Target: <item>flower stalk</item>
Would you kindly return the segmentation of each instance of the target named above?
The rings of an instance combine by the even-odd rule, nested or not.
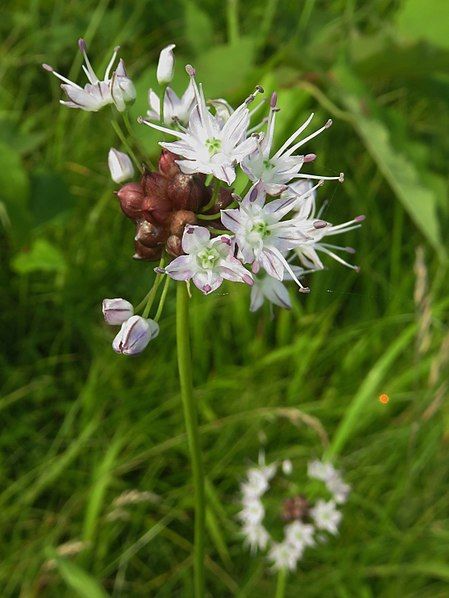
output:
[[[285,568],[279,570],[277,575],[277,579],[276,590],[275,598],[284,598],[285,594],[286,586],[287,575],[287,571]]]
[[[205,501],[204,476],[198,426],[198,417],[193,395],[192,369],[190,344],[188,290],[186,284],[178,283],[177,288],[176,317],[177,351],[179,376],[181,393],[193,476],[195,512],[194,535],[194,597],[199,598],[204,597],[204,569],[205,517]]]

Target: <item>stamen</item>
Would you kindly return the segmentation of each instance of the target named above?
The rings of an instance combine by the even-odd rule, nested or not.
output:
[[[285,268],[289,273],[293,280],[299,287],[301,292],[307,293],[311,291],[308,287],[304,287],[296,276],[292,269],[284,257],[279,250],[275,247],[271,246],[270,251],[276,255],[281,261]]]
[[[277,104],[277,99],[278,97],[276,92],[273,92],[270,99],[270,107],[272,108],[276,108]]]
[[[105,81],[108,81],[110,73],[110,72],[115,61],[117,56],[117,54],[120,48],[120,46],[116,46],[113,51],[112,57],[111,58],[107,66],[105,73],[105,78],[104,76]]]
[[[366,216],[364,215],[360,215],[354,218],[355,223],[356,222],[361,222],[365,220]]]
[[[187,73],[190,77],[195,77],[196,75],[196,71],[194,67],[191,65],[189,64],[185,66],[185,69]]]
[[[320,244],[319,249],[323,252],[327,254],[338,262],[345,266],[358,272],[360,269],[358,266],[348,263],[335,253],[331,251],[324,246]]]
[[[141,116],[140,115],[137,119],[138,124],[144,124],[150,127],[160,131],[180,138],[184,138],[186,137],[186,133],[179,131],[174,130],[164,127],[161,126],[148,120]]]
[[[311,154],[306,154],[304,157],[304,163],[308,163],[314,161],[316,158],[316,154],[310,153]]]
[[[307,128],[314,116],[313,112],[308,119],[292,134],[276,153],[273,157],[275,159],[279,158],[282,154],[297,137]]]
[[[316,137],[321,134],[324,130],[328,129],[332,124],[332,120],[330,119],[325,123],[326,124],[310,135],[294,145],[289,150],[284,153],[288,156],[289,156],[302,146],[312,139]]]
[[[320,243],[320,246],[328,248],[346,252],[347,253],[353,255],[357,252],[356,251],[353,247],[346,247],[338,246],[333,244],[325,243]]]
[[[344,177],[342,181],[342,174],[341,172],[339,176],[328,177],[324,176],[312,175],[304,173],[301,173],[297,175],[296,174],[294,178],[307,179],[313,179],[325,181],[326,180],[336,180],[343,183]]]
[[[65,83],[73,87],[75,87],[79,89],[83,89],[82,87],[75,83],[71,81],[70,80],[59,73],[52,67],[46,63],[42,64],[43,69],[51,73]]]

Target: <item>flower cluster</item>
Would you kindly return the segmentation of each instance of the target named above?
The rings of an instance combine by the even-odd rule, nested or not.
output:
[[[252,553],[268,550],[268,558],[275,570],[285,569],[294,570],[308,547],[316,546],[318,542],[323,541],[322,532],[327,532],[333,535],[337,535],[342,516],[336,505],[346,503],[351,487],[344,482],[339,471],[329,462],[313,461],[308,464],[308,477],[312,480],[320,480],[324,484],[331,499],[317,499],[314,503],[303,495],[293,496],[284,500],[281,511],[281,519],[285,522],[282,541],[276,542],[264,525],[265,513],[263,498],[270,488],[273,478],[280,469],[286,475],[291,475],[293,470],[291,461],[266,465],[262,454],[258,466],[250,468],[240,488],[242,499],[242,509],[238,515],[242,528],[242,534]]]
[[[316,210],[316,190],[327,180],[344,181],[342,172],[330,177],[303,172],[303,167],[315,161],[315,153],[303,153],[302,148],[332,125],[331,120],[308,134],[314,114],[310,115],[279,147],[275,146],[276,121],[279,110],[277,93],[272,93],[266,115],[258,116],[266,104],[259,97],[265,92],[260,85],[235,109],[224,99],[207,99],[193,67],[187,64],[188,82],[184,93],[179,97],[169,85],[173,77],[175,64],[174,43],[161,50],[156,76],[162,92],[148,91],[149,110],[137,120],[164,135],[158,167],[154,169],[146,156],[139,155],[140,145],[133,138],[126,112],[123,116],[128,134],[119,136],[127,153],[111,147],[108,160],[112,180],[119,185],[134,178],[135,168],[140,170],[139,180],[128,182],[116,192],[123,213],[136,224],[134,259],[160,262],[157,272],[177,281],[192,282],[205,296],[218,289],[223,280],[248,284],[251,288],[250,311],[257,311],[265,302],[285,308],[292,307],[286,281],[293,281],[301,293],[310,290],[302,280],[304,275],[323,269],[322,255],[326,255],[351,268],[359,269],[342,258],[341,253],[353,254],[354,248],[331,244],[326,239],[358,228],[364,217],[360,216],[336,226],[322,218],[322,211]],[[137,94],[121,59],[114,71],[118,51],[116,47],[101,81],[96,75],[89,60],[84,40],[79,40],[79,47],[85,62],[83,69],[89,81],[83,88],[46,65],[42,66],[61,80],[67,99],[60,102],[65,106],[96,112],[110,103],[121,113]],[[234,188],[239,170],[239,189]]]

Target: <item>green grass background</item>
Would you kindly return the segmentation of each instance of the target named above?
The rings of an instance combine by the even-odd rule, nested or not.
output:
[[[185,86],[184,62],[193,62],[209,96],[225,96],[236,104],[258,83],[280,92],[278,143],[313,110],[318,124],[331,116],[336,124],[307,149],[318,154],[314,172],[328,174],[346,173],[345,185],[326,185],[319,194],[329,201],[325,217],[336,224],[362,212],[368,216],[362,230],[347,235],[344,243],[358,247],[359,276],[334,263],[310,279],[311,295],[294,295],[292,311],[248,313],[248,290],[231,284],[207,299],[195,293],[192,302],[195,393],[200,413],[208,496],[207,585],[210,596],[272,596],[276,582],[263,557],[252,557],[242,546],[237,520],[239,482],[262,446],[269,460],[290,458],[299,472],[311,456],[331,455],[353,488],[339,536],[316,550],[307,551],[297,573],[288,577],[287,597],[433,597],[449,595],[448,323],[447,246],[448,215],[447,186],[449,103],[449,9],[446,0],[280,0],[114,1],[5,0],[0,9],[0,161],[1,279],[0,592],[2,597],[191,596],[192,491],[176,369],[173,295],[166,308],[159,336],[141,356],[130,360],[114,354],[110,348],[113,332],[101,322],[101,299],[120,295],[138,303],[152,281],[152,266],[131,261],[133,227],[120,213],[106,167],[107,149],[117,143],[110,125],[110,111],[88,114],[59,107],[59,84],[39,67],[44,61],[80,80],[80,57],[76,50],[77,37],[86,37],[94,65],[104,65],[118,42],[141,96],[132,110],[133,117],[145,111],[145,90],[153,80],[159,49],[171,41],[177,43],[177,90]],[[151,493],[145,502],[129,505],[113,515],[115,499],[128,489]],[[135,126],[142,145],[154,159],[157,138],[148,128]],[[86,542],[86,548],[76,556],[59,556],[55,549],[71,541]],[[391,397],[388,406],[378,402],[382,391]]]

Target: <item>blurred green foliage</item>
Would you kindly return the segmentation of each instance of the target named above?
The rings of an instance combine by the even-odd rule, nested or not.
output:
[[[120,214],[106,166],[107,149],[116,144],[108,110],[92,115],[59,107],[60,86],[39,67],[43,61],[78,79],[82,60],[76,50],[76,38],[85,36],[95,65],[103,65],[118,42],[140,94],[131,115],[143,114],[160,47],[174,41],[177,45],[178,73],[174,88],[185,86],[184,62],[193,63],[208,93],[238,102],[259,82],[269,91],[279,89],[278,143],[313,110],[320,121],[333,117],[335,125],[310,148],[318,154],[316,172],[333,175],[345,170],[346,184],[323,188],[327,219],[337,222],[366,212],[366,225],[346,242],[358,246],[359,276],[329,263],[329,269],[312,277],[310,296],[295,296],[292,312],[248,314],[248,290],[232,287],[206,299],[194,294],[192,326],[196,390],[201,419],[208,485],[208,585],[211,596],[273,595],[274,579],[262,557],[252,558],[242,546],[236,521],[238,482],[263,445],[269,459],[290,458],[299,469],[313,455],[331,454],[354,487],[339,537],[306,555],[299,571],[288,579],[287,596],[442,596],[448,594],[448,413],[447,170],[449,151],[449,8],[444,0],[263,0],[133,1],[6,0],[2,5],[0,53],[0,176],[1,268],[0,323],[2,334],[0,414],[2,418],[0,474],[1,596],[190,596],[191,588],[192,493],[176,372],[173,301],[169,302],[158,339],[138,359],[122,359],[110,350],[111,330],[102,324],[99,306],[104,297],[122,296],[138,303],[152,279],[152,265],[131,261],[133,228]],[[155,159],[157,135],[135,124],[140,143]],[[142,500],[118,509],[114,500],[129,489],[147,493]],[[76,541],[87,543],[79,555],[61,555],[61,545]],[[387,407],[377,401],[382,391],[391,397]]]

